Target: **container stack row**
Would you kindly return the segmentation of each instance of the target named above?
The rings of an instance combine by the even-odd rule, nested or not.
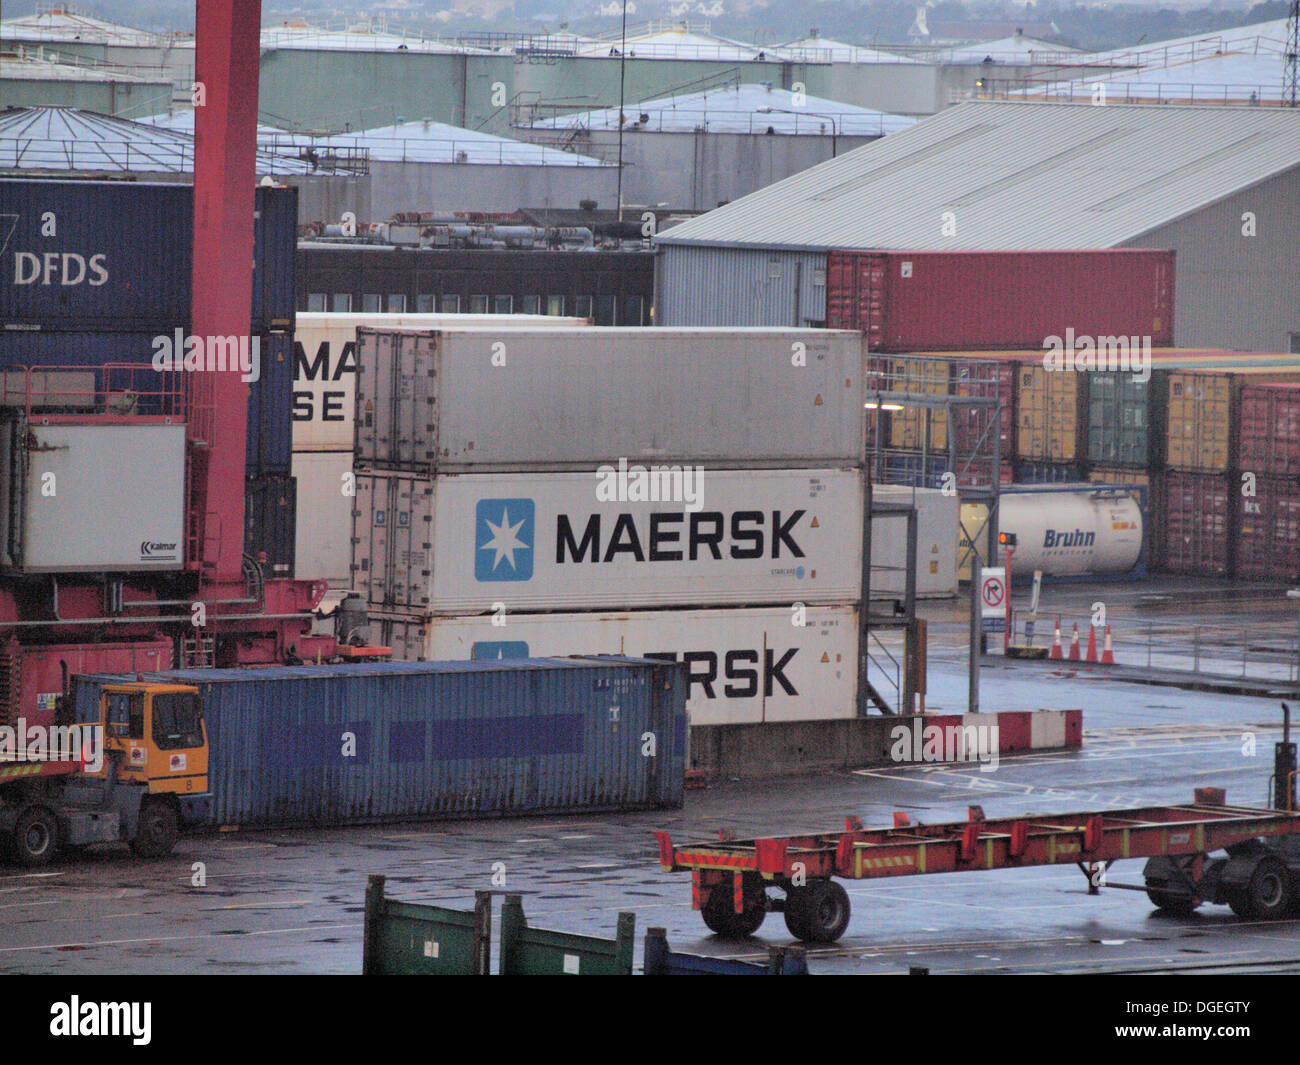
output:
[[[696,725],[854,716],[856,704],[856,654],[864,527],[862,337],[850,331],[561,328],[527,329],[457,326],[437,330],[356,330],[352,583],[396,658],[429,660],[627,653],[686,662],[690,678],[689,718]]]
[[[118,393],[138,392],[137,409],[163,387],[159,356],[185,353],[190,330],[194,192],[190,186],[169,184],[0,180],[0,198],[14,221],[6,242],[6,275],[0,289],[0,368],[62,367],[94,370],[97,385]],[[258,350],[258,378],[250,380],[246,451],[246,553],[263,559],[266,576],[293,576],[295,504],[291,469],[292,335],[295,311],[296,189],[260,186],[256,191],[255,244],[251,330],[245,351]]]

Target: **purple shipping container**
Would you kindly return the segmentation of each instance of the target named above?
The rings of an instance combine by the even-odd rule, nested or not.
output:
[[[1243,470],[1266,476],[1300,475],[1300,384],[1270,383],[1244,386],[1240,394],[1240,415],[1238,444],[1235,450],[1236,463]]]
[[[1237,493],[1239,520],[1236,575],[1243,578],[1264,579],[1290,583],[1300,580],[1300,486],[1291,478],[1261,477],[1255,481],[1253,497]]]
[[[890,352],[1039,348],[1048,336],[1065,337],[1068,328],[1077,336],[1149,336],[1153,347],[1173,345],[1174,257],[1173,251],[1122,250],[1070,251],[982,252],[831,251],[828,256],[826,303],[828,327],[865,330],[871,351]]]
[[[1163,548],[1159,555],[1161,567],[1172,574],[1228,576],[1230,566],[1231,495],[1228,478],[1224,475],[1166,470],[1160,486],[1161,533]]]

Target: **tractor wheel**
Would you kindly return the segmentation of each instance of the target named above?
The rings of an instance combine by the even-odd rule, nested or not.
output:
[[[34,805],[20,815],[13,830],[12,843],[14,853],[19,863],[28,867],[40,867],[51,863],[58,852],[60,843],[58,822],[53,813],[44,807]]]
[[[732,886],[726,882],[714,886],[701,910],[702,917],[707,927],[722,938],[731,939],[745,938],[754,934],[763,923],[767,912],[767,902],[766,895],[761,886],[751,883],[747,877],[744,884],[744,910],[740,913],[735,913]]]
[[[171,852],[179,836],[179,824],[175,810],[167,803],[154,800],[143,803],[140,810],[135,838],[131,842],[132,849],[137,856],[146,858],[163,857]]]
[[[844,888],[834,880],[820,879],[809,882],[806,886],[788,888],[784,914],[787,927],[791,934],[804,942],[831,943],[839,939],[847,928],[851,911],[849,898]]]

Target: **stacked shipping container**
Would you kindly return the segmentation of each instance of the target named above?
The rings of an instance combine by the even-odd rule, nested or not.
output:
[[[183,357],[190,320],[193,190],[186,185],[0,180],[0,198],[13,223],[3,245],[5,264],[0,273],[0,367],[145,365],[179,345]],[[250,383],[246,468],[249,500],[292,495],[290,452],[291,355],[288,346],[294,315],[297,194],[293,188],[258,187],[256,194],[255,245],[250,346],[259,347],[260,375]],[[281,521],[246,523],[245,550],[254,556],[265,555],[267,576],[292,576],[294,540],[290,507]],[[132,374],[133,386],[150,388],[149,375]]]
[[[864,506],[862,340],[855,333],[800,330],[660,330],[580,328],[526,332],[451,329],[395,332],[361,329],[357,333],[355,583],[397,654],[408,657],[623,653],[678,659],[690,667],[692,723],[711,724],[854,716],[856,709],[856,641]]]

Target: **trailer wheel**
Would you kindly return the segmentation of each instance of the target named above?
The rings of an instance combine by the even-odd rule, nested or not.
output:
[[[1248,915],[1257,919],[1275,919],[1285,915],[1291,906],[1291,889],[1289,873],[1284,863],[1274,857],[1264,857],[1258,863],[1245,891]],[[1234,905],[1234,912],[1239,912]]]
[[[59,847],[59,829],[57,819],[48,809],[38,806],[33,806],[20,815],[15,825],[12,836],[13,849],[19,863],[28,867],[37,867],[49,864],[57,854]]]
[[[155,800],[143,803],[140,810],[135,838],[131,842],[132,849],[137,856],[146,858],[163,857],[171,852],[179,836],[179,823],[175,810],[167,803]]]
[[[792,935],[805,942],[830,943],[839,939],[847,928],[851,912],[850,900],[844,888],[834,880],[820,879],[809,882],[806,886],[788,888],[784,914],[787,927]]]
[[[1184,917],[1192,915],[1200,905],[1202,900],[1184,895],[1170,892],[1151,887],[1149,881],[1146,892],[1151,903],[1158,908],[1172,915]]]
[[[755,885],[747,876],[743,885],[744,895],[744,910],[738,914],[734,911],[732,887],[730,883],[715,885],[700,912],[708,929],[723,938],[732,939],[744,938],[753,935],[763,923],[767,912],[766,894],[760,883]]]

